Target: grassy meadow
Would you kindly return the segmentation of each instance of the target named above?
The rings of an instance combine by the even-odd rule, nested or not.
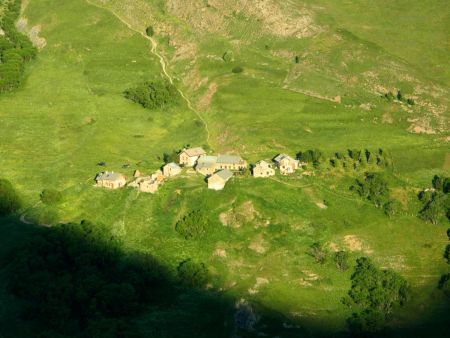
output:
[[[312,243],[323,242],[330,251],[348,250],[352,264],[357,257],[370,256],[378,266],[395,270],[412,285],[413,299],[394,316],[398,328],[412,327],[438,315],[447,301],[436,288],[440,276],[449,270],[442,256],[447,240],[448,221],[433,225],[418,219],[417,191],[430,186],[433,174],[450,174],[448,91],[449,78],[448,5],[446,1],[390,2],[289,1],[274,8],[281,13],[291,12],[286,24],[305,21],[310,24],[297,28],[303,35],[296,38],[274,30],[263,9],[260,18],[238,0],[204,6],[203,1],[171,2],[143,0],[76,1],[30,0],[23,11],[30,27],[41,25],[39,36],[46,39],[46,45],[27,69],[27,79],[20,90],[0,96],[0,176],[11,181],[24,199],[23,215],[27,220],[48,226],[82,219],[111,224],[128,252],[150,252],[171,270],[188,257],[206,263],[212,276],[210,287],[233,300],[245,299],[258,308],[275,312],[314,331],[327,333],[343,330],[352,311],[340,302],[349,290],[352,269],[340,273],[331,259],[320,266],[307,253]],[[262,179],[235,176],[222,192],[209,191],[202,177],[186,172],[164,184],[155,195],[142,194],[130,188],[110,191],[93,188],[95,173],[106,169],[121,172],[130,178],[135,168],[148,174],[161,166],[163,154],[187,145],[209,145],[213,153],[237,152],[251,163],[283,152],[293,155],[302,150],[318,148],[327,156],[350,149],[384,149],[392,156],[393,167],[386,170],[393,198],[402,204],[402,212],[390,217],[348,190],[356,178],[363,175],[364,169],[346,172],[331,170],[327,164],[312,177],[299,175]],[[208,125],[206,131],[197,114],[185,104],[151,112],[124,98],[123,91],[147,80],[163,77],[160,61],[151,51],[151,43],[124,23],[141,32],[149,25],[154,25],[158,51],[164,58],[169,72]],[[185,240],[174,230],[177,221],[192,210],[206,211],[210,224],[203,238]],[[38,194],[49,187],[63,192],[63,201],[57,206],[42,205]],[[4,337],[27,336],[4,312],[0,312],[0,327],[5,329]],[[388,101],[381,95],[397,88],[417,102],[414,106]],[[1,230],[2,246],[20,237],[22,223],[16,222]],[[226,51],[233,51],[234,61],[226,62],[221,58]],[[13,304],[2,288],[0,303]],[[235,74],[231,70],[240,65],[245,71]],[[104,169],[96,164],[105,161]]]

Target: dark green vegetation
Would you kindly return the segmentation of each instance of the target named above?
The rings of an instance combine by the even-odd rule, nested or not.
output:
[[[193,238],[198,238],[202,236],[207,232],[210,225],[210,221],[202,210],[194,210],[185,216],[176,223],[175,230],[186,239]]]
[[[0,28],[5,35],[0,35],[0,93],[13,90],[20,86],[24,78],[25,64],[36,56],[36,49],[26,36],[16,30],[15,23],[19,16],[20,12],[21,0],[14,0],[6,2],[6,7],[2,16],[0,16]]]
[[[385,328],[385,322],[390,316],[396,306],[402,306],[408,299],[410,295],[409,287],[406,281],[399,275],[391,270],[380,270],[372,263],[370,259],[364,257],[357,260],[355,270],[351,277],[351,288],[348,294],[349,298],[342,300],[354,309],[352,316],[348,321],[351,332],[357,336],[365,336],[372,335],[375,337],[380,335],[380,331]]]
[[[41,337],[188,337],[194,332],[201,337],[207,337],[212,327],[221,336],[225,337],[229,335],[223,323],[230,309],[225,303],[214,299],[211,294],[202,294],[177,285],[176,279],[149,254],[128,255],[123,252],[118,239],[111,235],[111,227],[85,222],[60,225],[51,229],[36,229],[34,236],[22,247],[17,248],[8,267],[9,278],[8,287],[13,294],[24,302],[21,311],[21,319],[36,328],[32,336]],[[183,285],[200,287],[206,283],[207,277],[204,265],[194,265],[189,260],[180,264],[177,275],[182,279]],[[143,332],[138,316],[145,311],[149,317]],[[193,317],[202,319],[193,321]]]
[[[16,212],[20,209],[21,205],[21,200],[17,192],[13,186],[8,180],[4,179],[0,179],[0,217],[11,214]]]
[[[389,192],[388,184],[381,173],[365,173],[363,179],[356,179],[356,185],[351,186],[350,189],[356,192],[361,197],[366,199],[371,202],[377,207],[381,207],[387,203]]]
[[[429,189],[421,191],[418,195],[418,197],[422,205],[419,215],[421,218],[434,224],[438,224],[438,221],[446,218],[450,220],[450,177],[443,177],[436,175],[433,178],[432,183],[433,189]]]
[[[161,80],[153,81],[145,82],[141,84],[134,88],[129,89],[125,91],[125,97],[135,102],[141,104],[145,108],[153,110],[154,109],[163,108],[177,103],[179,98],[177,90],[174,86],[167,81]]]

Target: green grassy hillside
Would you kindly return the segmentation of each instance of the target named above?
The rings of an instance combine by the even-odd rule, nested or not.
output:
[[[438,316],[448,300],[436,288],[440,276],[449,271],[442,254],[448,240],[445,233],[449,224],[445,218],[436,226],[418,218],[417,192],[431,185],[432,176],[450,174],[448,91],[450,68],[448,62],[449,6],[446,1],[334,1],[212,0],[204,1],[96,0],[82,1],[26,0],[22,16],[28,19],[28,30],[37,27],[46,44],[27,68],[27,80],[17,91],[0,95],[0,176],[11,181],[24,198],[22,216],[43,226],[84,219],[112,225],[128,253],[149,252],[172,271],[187,257],[206,263],[212,276],[209,287],[233,301],[243,298],[262,311],[272,311],[309,329],[327,333],[343,330],[352,311],[340,301],[348,292],[352,270],[338,272],[331,258],[324,265],[316,264],[307,252],[312,244],[320,241],[329,251],[344,250],[349,252],[352,266],[357,257],[370,256],[378,266],[395,270],[410,283],[413,296],[409,303],[395,314],[394,327],[407,328]],[[326,158],[349,149],[385,149],[394,164],[385,170],[374,166],[370,170],[383,171],[388,178],[391,198],[401,204],[401,212],[390,217],[348,189],[367,169],[333,170],[326,159],[320,169],[307,168],[316,175],[256,179],[246,176],[234,178],[221,193],[209,191],[202,177],[186,173],[166,183],[156,195],[140,194],[130,188],[112,191],[93,188],[94,174],[105,169],[96,165],[104,161],[108,170],[123,172],[130,178],[134,169],[149,173],[161,166],[163,153],[182,148],[186,144],[203,146],[211,152],[238,152],[251,163],[284,152],[294,155],[305,149],[319,148]],[[185,97],[178,106],[150,111],[126,99],[122,92],[144,81],[167,78],[167,74]],[[205,237],[186,240],[175,231],[175,224],[192,210],[203,210],[210,223]],[[42,204],[39,194],[49,187],[63,192],[63,201],[54,207]],[[1,311],[4,336],[27,336]],[[398,89],[416,104],[385,100],[384,94]],[[2,243],[14,242],[24,224],[14,223],[14,231],[2,230]],[[153,44],[144,34],[146,27],[154,26]],[[144,314],[141,319],[142,326],[155,319]],[[3,289],[0,301],[12,301]],[[237,66],[244,68],[240,74],[231,72]],[[233,58],[225,62],[227,52]]]

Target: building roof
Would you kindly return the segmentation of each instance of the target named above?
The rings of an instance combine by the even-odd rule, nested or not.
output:
[[[293,161],[294,159],[288,155],[284,154],[280,154],[278,155],[273,159],[275,162],[279,162],[284,159],[289,159],[287,160]]]
[[[261,160],[257,162],[256,165],[257,166],[263,167],[265,168],[273,166],[268,162],[264,160]]]
[[[218,155],[217,159],[217,163],[230,164],[238,164],[242,162],[243,162],[243,160],[240,156],[236,155]]]
[[[202,157],[201,155],[197,161],[197,163],[206,163],[215,164],[217,161],[217,156],[212,156],[202,155]]]
[[[230,171],[226,169],[219,171],[210,177],[218,176],[216,177],[218,177],[222,179],[222,180],[226,182],[227,181],[231,178],[233,177],[233,173]]]
[[[96,180],[105,180],[110,181],[125,180],[125,176],[123,174],[105,171],[97,175]]]
[[[171,168],[176,170],[181,169],[176,163],[174,163],[172,162],[167,164],[163,167],[171,167]]]
[[[203,148],[199,147],[194,147],[196,148],[192,148],[184,149],[183,152],[185,153],[190,157],[200,156],[206,154],[206,153]]]

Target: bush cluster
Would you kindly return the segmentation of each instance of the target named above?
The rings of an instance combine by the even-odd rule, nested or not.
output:
[[[434,224],[437,224],[441,218],[446,218],[450,220],[450,177],[443,177],[435,175],[432,180],[433,189],[425,190],[421,191],[418,195],[419,200],[422,204],[421,210],[419,212],[419,217]]]
[[[167,81],[160,80],[158,81],[148,81],[141,84],[134,88],[129,89],[124,92],[125,97],[135,102],[141,104],[144,108],[151,109],[155,109],[162,108],[179,103],[179,94],[175,86]]]
[[[410,293],[409,286],[404,278],[392,270],[381,270],[376,267],[370,259],[364,257],[357,259],[357,264],[351,278],[351,287],[346,298],[342,301],[356,310],[348,320],[351,331],[359,336],[377,336],[389,319],[394,307],[403,305],[408,300]]]
[[[200,210],[194,210],[185,216],[176,223],[175,230],[186,239],[202,237],[206,232],[209,224],[209,220],[204,213]]]
[[[0,28],[4,31],[4,35],[0,37],[0,93],[7,92],[16,89],[21,83],[24,77],[25,64],[36,56],[37,51],[30,41],[27,36],[17,31],[15,26],[15,22],[18,18],[20,14],[21,1],[19,0],[12,1],[6,6],[4,14],[0,22]]]

